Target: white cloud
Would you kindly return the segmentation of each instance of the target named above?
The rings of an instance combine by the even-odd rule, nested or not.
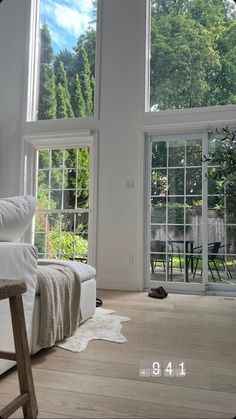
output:
[[[47,22],[51,35],[53,43],[57,45],[59,49],[66,48],[70,49],[80,35],[86,31],[90,23],[94,20],[93,9],[94,9],[93,0],[41,0],[41,16],[42,22]]]
[[[49,24],[49,29],[51,36],[52,41],[60,48],[58,49],[63,49],[67,47],[67,43],[64,37],[50,25]]]
[[[54,10],[55,20],[58,26],[62,27],[64,29],[71,35],[78,36],[85,31],[88,26],[90,21],[91,21],[91,17],[88,13],[88,7],[90,7],[90,3],[92,4],[91,0],[87,0],[83,2],[77,0],[78,5],[76,10],[76,8],[69,7],[64,4],[60,4],[55,2],[54,6]],[[80,6],[83,5],[83,10],[78,10],[78,6]],[[87,8],[85,7],[85,3],[87,3]],[[91,11],[93,9],[90,9],[90,13]]]

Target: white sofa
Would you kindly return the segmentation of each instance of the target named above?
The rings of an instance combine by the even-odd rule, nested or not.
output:
[[[27,287],[27,292],[23,295],[23,299],[28,337],[30,351],[33,355],[41,349],[38,341],[40,318],[40,297],[39,290],[37,286],[37,271],[38,267],[37,260],[37,249],[32,245],[24,243],[6,243],[0,242],[0,279],[8,279],[25,280]],[[74,262],[78,267],[80,273],[81,283],[80,303],[81,319],[81,323],[88,319],[94,314],[96,306],[96,287],[95,270],[90,266],[78,262]],[[0,300],[0,350],[7,351],[14,351],[14,345],[13,340],[9,306],[8,300]],[[0,360],[0,375],[13,366],[14,362],[6,360]]]
[[[14,241],[27,227],[30,223],[34,212],[34,207],[32,210],[32,197],[15,197],[7,199],[0,199],[0,279],[6,279],[25,280],[27,287],[27,292],[23,295],[23,299],[26,323],[30,352],[33,354],[42,349],[38,342],[40,318],[40,293],[37,285],[38,255],[36,247],[30,244]],[[96,288],[95,269],[88,265],[77,262],[73,262],[67,261],[68,265],[76,266],[81,282],[80,303],[81,322],[83,322],[94,314],[96,306]],[[14,347],[9,305],[9,300],[0,300],[0,351],[14,351]],[[0,375],[14,365],[14,362],[0,359]],[[22,212],[25,212],[24,216],[28,216],[27,223],[22,216]]]

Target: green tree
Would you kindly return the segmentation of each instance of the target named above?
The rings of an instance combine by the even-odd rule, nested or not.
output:
[[[61,51],[60,51],[56,54],[55,59],[54,65],[55,73],[58,73],[60,69],[60,63],[62,62],[64,66],[64,69],[66,73],[67,80],[69,93],[71,95],[73,91],[73,86],[72,88],[73,81],[75,74],[75,54],[71,51],[65,49]]]
[[[38,115],[38,119],[41,120],[52,119],[56,118],[56,94],[55,77],[53,64],[54,56],[51,41],[50,33],[47,24],[43,24],[41,31],[41,45],[40,68],[40,77],[39,96]]]
[[[204,105],[204,100],[209,90],[207,79],[209,72],[217,72],[220,66],[219,54],[214,49],[211,35],[208,31],[195,21],[181,14],[174,16],[168,16],[160,18],[158,22],[154,22],[155,33],[152,44],[151,75],[151,105],[157,104],[158,109],[190,108]]]
[[[57,89],[57,98],[58,96],[58,91],[60,94],[60,104],[62,103],[61,100],[61,93],[63,96],[63,101],[65,104],[66,114],[65,119],[66,117],[70,118],[74,117],[73,109],[72,108],[71,104],[71,100],[68,88],[67,78],[63,62],[61,62],[60,61],[58,70],[56,74],[56,82],[58,86],[60,85],[59,89]],[[59,116],[58,115],[62,112],[58,111],[57,114],[57,118],[59,118]]]
[[[85,115],[86,110],[85,109],[85,102],[82,93],[80,80],[78,74],[76,74],[72,84],[71,103],[75,117],[84,117]]]
[[[81,85],[82,94],[85,102],[86,116],[88,116],[92,115],[93,111],[92,91],[91,86],[91,74],[90,67],[86,50],[83,44],[81,42],[76,50],[75,70],[77,74],[78,73]]]
[[[67,118],[67,110],[66,101],[64,93],[64,90],[60,82],[59,84],[58,82],[56,94],[57,104],[57,119],[60,119]]]
[[[152,41],[151,48],[151,73],[150,77],[151,91],[150,103],[154,110],[184,108],[222,104],[235,103],[235,73],[236,69],[235,58],[235,51],[236,39],[234,13],[232,9],[232,2],[225,0],[153,0],[151,18],[151,37]]]
[[[232,20],[225,23],[224,30],[220,34],[216,42],[217,46],[221,59],[221,67],[220,71],[217,76],[217,92],[216,101],[218,105],[232,104],[236,104],[236,59],[235,61],[236,53],[236,20]]]
[[[96,38],[96,32],[93,28],[89,28],[84,34],[80,35],[77,42],[77,46],[74,51],[78,51],[81,45],[83,45],[86,51],[90,67],[91,77],[95,78],[95,68]]]

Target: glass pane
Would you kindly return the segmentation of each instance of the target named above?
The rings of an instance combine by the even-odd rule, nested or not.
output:
[[[79,208],[84,209],[89,207],[89,191],[85,189],[86,190],[78,190],[77,193],[77,208]]]
[[[50,164],[50,151],[48,150],[39,150],[38,153],[38,168],[40,169],[44,169],[49,168]]]
[[[34,119],[43,120],[92,116],[94,112],[95,76],[96,52],[96,33],[97,11],[97,1],[84,2],[84,0],[58,2],[45,0],[40,0],[40,37],[39,64],[38,101]],[[34,71],[38,71],[35,67]]]
[[[78,174],[77,187],[79,189],[88,189],[90,185],[89,184],[89,178],[90,176],[89,167],[87,168],[80,168],[79,166],[78,170]]]
[[[41,209],[48,209],[49,207],[49,190],[45,189],[47,190],[38,190],[37,193],[37,207]]]
[[[166,167],[167,159],[167,146],[166,142],[156,142],[152,144],[152,167]]]
[[[44,213],[40,213],[36,212],[35,217],[35,232],[43,232],[44,234],[45,230],[45,221],[46,223],[45,218],[46,218]]]
[[[74,232],[74,224],[75,214],[67,213],[65,214],[63,214],[61,220],[61,231],[66,232]]]
[[[222,219],[222,221],[224,220],[225,216],[225,208],[224,197],[222,196],[209,196],[208,199],[208,216],[209,218]]]
[[[202,166],[202,145],[201,140],[188,140],[187,143],[186,153],[187,163],[186,161],[187,166]]]
[[[83,235],[88,232],[88,213],[85,212],[83,213],[76,214],[76,234]]]
[[[171,167],[176,167],[183,166],[185,162],[185,145],[183,141],[171,141],[169,144],[169,159],[168,166]]]
[[[168,174],[168,183],[169,189],[168,191],[169,195],[184,195],[184,169],[169,169]]]
[[[53,169],[51,172],[51,185],[50,185],[52,189],[61,189],[63,188],[62,177],[62,170],[58,169]]]
[[[224,186],[222,180],[220,180],[216,179],[217,173],[219,170],[219,169],[215,167],[212,167],[208,169],[208,193],[211,194],[220,194],[224,193]]]
[[[226,204],[226,223],[229,224],[236,224],[236,200],[234,196],[226,196],[225,202]]]
[[[232,104],[235,104],[235,77],[236,65],[234,53],[235,43],[235,4],[234,0],[210,1],[172,1],[150,0],[151,8],[151,40],[150,51],[151,55],[150,68],[150,111],[177,110],[187,108],[193,108]]]
[[[151,240],[166,240],[166,230],[167,230],[165,226],[152,225],[151,224],[150,229]]]
[[[168,223],[173,224],[184,224],[184,215],[185,211],[184,198],[169,198],[168,207]]]
[[[76,192],[75,190],[64,190],[64,194],[63,207],[65,209],[73,209],[75,208],[75,204]]]
[[[80,170],[82,168],[89,170],[90,155],[90,151],[89,148],[81,148],[79,149],[78,150],[78,169]]]
[[[50,209],[61,209],[62,207],[62,192],[58,190],[51,190],[51,197],[49,205]]]
[[[225,242],[226,244],[230,243],[230,253],[232,254],[236,254],[236,239],[235,241],[236,233],[236,225],[226,225],[226,237]]]
[[[186,194],[189,195],[198,195],[202,193],[202,169],[200,168],[189,168],[191,169],[186,169]]]
[[[151,198],[151,223],[165,223],[166,221],[166,199],[164,198]]]
[[[166,195],[167,189],[167,171],[165,170],[152,170],[151,185],[151,195],[155,195],[162,196]]]
[[[183,240],[184,238],[184,228],[185,230],[184,224],[178,224],[174,225],[168,225],[167,236],[169,241],[170,240]]]
[[[77,157],[77,149],[69,149],[65,150],[65,166],[68,168],[74,168],[76,167]]]
[[[38,252],[44,254],[45,250],[45,233],[35,233],[34,239],[34,243],[38,250]]]
[[[59,149],[60,150],[52,150],[51,153],[51,162],[52,168],[58,168],[62,169],[63,167],[63,150]]]
[[[208,218],[208,243],[213,243],[218,242],[222,245],[225,241],[225,227],[223,222],[224,221],[219,219],[218,218],[217,223],[215,218]]]
[[[38,179],[37,185],[38,189],[47,189],[49,186],[49,170],[38,170]]]
[[[199,196],[189,197],[186,198],[186,223],[189,224],[195,224],[196,220],[196,217],[201,217],[202,215],[202,197],[200,194]],[[198,218],[198,224],[200,222]]]
[[[47,215],[47,221],[49,226],[48,230],[56,232],[59,232],[60,230],[62,215],[62,214],[55,213],[51,213]]]
[[[64,173],[64,188],[69,189],[74,189],[76,186],[76,170],[74,169],[66,169]],[[81,180],[83,179],[82,177]]]
[[[69,259],[69,260],[73,259],[74,252],[75,248],[75,237],[73,232],[62,232],[60,238],[60,247],[61,259]]]

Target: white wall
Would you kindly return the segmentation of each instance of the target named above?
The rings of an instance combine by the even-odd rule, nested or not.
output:
[[[19,184],[20,152],[21,128],[21,112],[23,79],[25,62],[25,27],[26,5],[25,0],[5,0],[0,5],[0,196],[6,196],[18,194]]]
[[[227,114],[220,108],[210,114],[203,109],[159,113],[155,115],[144,114],[145,24],[145,0],[103,0],[101,67],[100,102],[100,115],[98,120],[80,122],[77,120],[57,121],[62,130],[95,128],[99,133],[98,178],[97,275],[99,288],[141,290],[143,286],[143,193],[142,189],[143,177],[142,165],[143,161],[143,150],[139,130],[157,129],[161,132],[188,131],[198,126],[202,129],[215,122],[224,127],[226,120],[235,120],[235,107],[228,107]],[[9,196],[19,193],[20,148],[21,136],[21,118],[24,94],[23,92],[26,66],[25,59],[27,46],[26,37],[30,0],[4,0],[0,7],[0,196]],[[40,122],[23,126],[23,132],[32,132],[49,131],[55,129],[55,121]],[[134,188],[126,188],[126,180],[134,181]],[[129,255],[133,256],[133,264],[129,264]]]

